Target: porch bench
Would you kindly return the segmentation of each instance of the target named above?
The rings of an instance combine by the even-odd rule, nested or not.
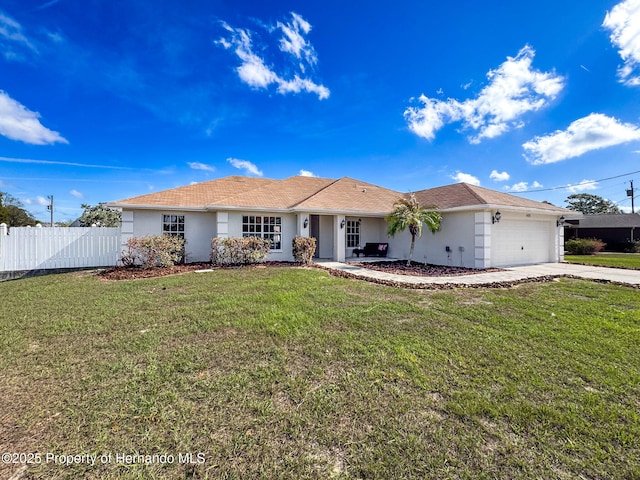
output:
[[[388,249],[388,243],[366,243],[364,248],[357,248],[352,251],[359,258],[360,254],[363,254],[365,256],[373,256],[386,257]]]

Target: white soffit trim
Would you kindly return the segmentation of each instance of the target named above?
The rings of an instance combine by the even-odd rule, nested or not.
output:
[[[147,210],[170,211],[186,211],[207,212],[206,208],[202,207],[183,207],[179,206],[157,205],[132,204],[107,203],[107,207],[114,208],[120,208],[124,210]]]
[[[528,213],[556,217],[567,213],[567,210],[558,207],[558,210],[550,210],[504,205],[499,205],[484,204],[480,205],[464,206],[437,210],[442,213],[468,212],[475,211],[475,212],[500,210],[504,211]]]

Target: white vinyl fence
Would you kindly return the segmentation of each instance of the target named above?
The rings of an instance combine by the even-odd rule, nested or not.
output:
[[[4,224],[0,224],[0,272],[92,267],[109,266],[115,266],[121,253],[120,228],[92,227],[13,227],[9,228]]]

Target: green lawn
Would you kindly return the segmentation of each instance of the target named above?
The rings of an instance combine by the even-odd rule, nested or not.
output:
[[[229,270],[134,281],[106,282],[87,273],[57,275],[0,283],[0,451],[34,454],[25,478],[34,479],[336,478],[343,479],[640,478],[640,297],[636,289],[569,279],[541,284],[525,284],[511,289],[405,290],[333,277],[323,271],[298,268],[258,268]],[[46,455],[97,454],[98,464],[62,465]],[[0,479],[9,477],[20,465],[0,465]],[[123,459],[122,454],[167,456]],[[193,453],[193,464],[185,463],[187,453]]]
[[[605,253],[607,254],[587,255],[565,255],[565,261],[572,263],[592,265],[602,266],[631,269],[640,269],[640,254],[613,254]]]

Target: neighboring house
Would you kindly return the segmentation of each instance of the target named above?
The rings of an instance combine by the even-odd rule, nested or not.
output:
[[[232,176],[109,203],[109,207],[121,208],[123,244],[129,237],[166,233],[183,236],[186,241],[187,261],[208,261],[210,253],[210,242],[213,237],[258,236],[272,240],[272,250],[268,260],[293,261],[291,243],[295,236],[315,237],[317,242],[317,257],[342,261],[353,256],[353,249],[371,242],[389,242],[388,257],[407,258],[411,239],[407,231],[390,239],[384,217],[392,211],[394,202],[407,195],[365,182],[345,177],[337,180],[312,177],[296,176],[281,180]],[[413,260],[437,264],[482,268],[559,261],[563,260],[563,229],[558,226],[559,218],[569,212],[565,209],[462,183],[414,192],[422,205],[436,207],[444,217],[440,231],[434,234],[427,232],[416,243]]]
[[[585,215],[577,218],[573,215],[567,215],[567,219],[565,223],[565,236],[568,239],[587,238],[594,238],[599,239],[606,243],[606,250],[622,251],[630,247],[631,243],[640,240],[640,214],[602,214],[600,215]]]

